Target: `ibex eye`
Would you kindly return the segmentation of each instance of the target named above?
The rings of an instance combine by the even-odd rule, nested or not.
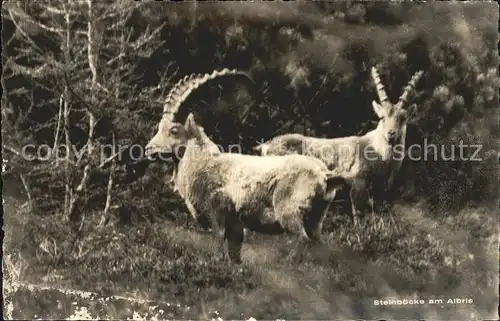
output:
[[[178,128],[174,127],[170,129],[170,134],[175,135],[177,135],[179,131]]]

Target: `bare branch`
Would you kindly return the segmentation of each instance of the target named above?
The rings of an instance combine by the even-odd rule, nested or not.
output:
[[[105,93],[110,94],[111,94],[111,92],[101,84],[98,82],[96,82],[95,85],[100,89],[104,91]]]
[[[2,143],[2,148],[6,150],[11,152],[20,157],[23,157],[24,156],[23,153],[20,152],[14,148],[10,146],[3,144]]]
[[[66,155],[65,178],[65,192],[64,211],[65,217],[69,218],[73,210],[73,190],[71,184],[71,170],[69,161],[73,157],[71,149],[68,149],[68,154]],[[64,110],[63,114],[64,118],[64,129],[66,146],[71,146],[70,127],[70,115],[71,107],[69,103],[69,94],[70,90],[68,77],[66,69],[63,69],[64,83],[63,96],[64,104]],[[64,13],[66,31],[65,29],[65,43],[61,46],[64,54],[64,62],[65,66],[69,65],[71,61],[70,53],[71,43],[71,19],[70,14],[65,2],[62,2]]]
[[[72,153],[71,149],[68,149],[68,153],[66,156],[66,160],[67,160],[65,168],[65,203],[64,208],[65,216],[68,217],[70,206],[70,201],[72,197],[72,189],[70,185],[70,165],[69,160],[72,159]],[[70,107],[67,99],[64,99],[64,126],[65,140],[66,146],[71,146],[70,129]],[[67,97],[68,91],[66,87],[63,95]]]
[[[49,12],[51,13],[64,15],[66,11],[58,9],[54,7],[48,6],[46,6],[45,9]]]
[[[114,160],[119,156],[121,155],[121,151],[120,151],[118,152],[117,152],[103,161],[98,167],[99,168],[103,168],[105,165]]]
[[[88,107],[86,110],[89,121],[89,125],[88,138],[86,144],[88,161],[84,168],[82,177],[78,185],[75,190],[75,194],[69,197],[69,207],[67,211],[67,215],[70,220],[74,220],[75,219],[74,215],[75,205],[81,194],[88,184],[93,164],[92,159],[94,158],[95,144],[95,140],[94,136],[95,132],[95,128],[97,121],[95,115],[91,112],[91,108],[82,100]],[[94,34],[95,30],[94,26],[93,5],[92,0],[86,0],[88,8],[87,37],[88,41],[87,46],[87,53],[88,63],[92,74],[91,87],[91,98],[92,104],[95,100],[95,89],[98,85],[97,61],[97,57],[95,53],[95,43]],[[65,75],[66,87],[73,92],[69,84],[67,72]]]
[[[94,50],[95,45],[93,36],[94,31],[93,20],[94,18],[92,10],[93,9],[92,4],[92,0],[86,0],[88,7],[88,25],[87,23],[88,28],[87,32],[88,42],[87,50],[88,54],[88,60],[89,66],[91,70],[92,76],[92,83],[94,86],[97,82],[96,56]],[[92,86],[92,91],[94,88]]]
[[[9,14],[11,18],[12,19],[13,19],[13,15],[15,15],[22,19],[24,19],[23,18],[29,22],[34,24],[43,30],[61,35],[63,34],[64,30],[59,28],[54,28],[46,25],[34,19],[21,8],[18,6],[12,6],[12,7],[8,9]]]
[[[155,36],[161,31],[166,24],[166,22],[164,22],[158,27],[154,30],[148,35],[147,34],[148,32],[146,31],[145,35],[138,40],[133,46],[134,50],[138,50],[139,49],[146,44],[152,41]]]
[[[46,63],[42,65],[35,68],[31,68],[23,66],[18,64],[12,60],[9,60],[4,67],[5,68],[10,68],[12,71],[30,76],[30,77],[35,79],[39,79],[47,75],[47,71],[51,69],[48,63]]]
[[[93,139],[94,141],[94,133],[96,121],[95,116],[89,111],[87,111],[87,112],[89,119],[89,136],[87,142],[87,149],[88,157],[92,157],[93,156],[94,148]],[[76,191],[79,192],[85,187],[88,182],[90,170],[92,166],[90,161],[85,167],[84,170],[83,176],[79,185],[77,186]]]
[[[293,120],[290,120],[288,121],[278,129],[273,132],[272,136],[277,135],[279,133],[287,132],[295,123]]]
[[[29,154],[25,151],[20,151],[17,149],[9,145],[3,144],[2,143],[2,147],[3,149],[12,153],[24,160],[27,161],[36,161],[43,162],[48,160],[46,159],[41,158],[36,155],[32,154]]]
[[[102,222],[102,226],[107,220],[107,215],[109,211],[111,205],[113,188],[114,180],[115,169],[116,163],[115,159],[113,159],[111,165],[108,182],[107,189],[107,193],[104,211],[101,219],[100,226]],[[113,132],[112,139],[113,146],[115,146],[115,136]]]
[[[27,179],[24,174],[20,173],[19,176],[23,185],[24,189],[28,199],[28,205],[30,210],[34,209],[33,208],[33,200],[32,196],[31,187]]]
[[[124,53],[120,53],[119,55],[109,60],[106,64],[108,66],[109,66],[118,60],[126,56]]]
[[[35,42],[32,38],[27,35],[27,34],[21,27],[17,22],[13,15],[11,11],[9,11],[9,16],[11,19],[11,20],[15,26],[17,31],[22,34],[24,38],[36,49],[41,53],[43,51]]]

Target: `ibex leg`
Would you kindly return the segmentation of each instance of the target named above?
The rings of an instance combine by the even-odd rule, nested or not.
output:
[[[223,261],[224,259],[225,261],[225,243],[223,227],[220,223],[221,223],[217,216],[220,215],[225,215],[222,213],[215,213],[211,215],[210,214],[211,228],[212,234],[215,244],[215,249],[216,253],[220,255]]]
[[[311,211],[304,216],[304,229],[309,239],[314,243],[319,244],[323,244],[322,235],[322,224],[325,217],[329,209],[331,202],[325,200],[320,196],[318,196],[317,199],[313,200],[311,208]]]
[[[368,198],[369,194],[366,189],[366,182],[363,180],[357,180],[352,183],[350,194],[352,210],[353,220],[354,225],[358,225],[360,217],[364,215],[364,212]]]
[[[241,251],[244,238],[244,225],[238,214],[234,211],[232,212],[228,212],[226,217],[225,224],[225,234],[224,236],[227,241],[228,250],[228,254],[231,261],[238,264],[242,262],[241,257]]]
[[[210,220],[212,232],[213,237],[216,243],[216,252],[221,254],[223,261],[225,258],[225,234],[224,230],[226,225],[225,221],[229,215],[228,214],[234,212],[234,206],[230,198],[226,196],[219,192],[215,192],[217,193],[212,194],[209,201],[210,207]]]

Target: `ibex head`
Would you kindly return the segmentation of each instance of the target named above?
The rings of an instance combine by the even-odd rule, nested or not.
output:
[[[163,111],[163,116],[158,126],[158,131],[146,146],[145,156],[148,157],[158,153],[173,153],[182,156],[182,147],[186,146],[189,139],[196,138],[202,139],[205,135],[203,129],[195,124],[193,115],[189,114],[185,123],[179,122],[176,118],[180,106],[194,90],[211,80],[223,76],[231,75],[234,76],[243,76],[250,80],[252,79],[246,73],[236,70],[223,69],[219,71],[214,71],[210,74],[194,74],[186,76],[177,83],[170,91],[167,96]]]
[[[197,126],[194,120],[193,114],[190,113],[187,118],[185,123],[173,122],[164,118],[159,122],[158,131],[148,144],[147,143],[145,154],[148,158],[155,154],[160,153],[173,154],[177,156],[182,156],[184,148],[190,139],[202,139],[203,128]]]
[[[415,87],[418,81],[423,74],[423,71],[419,71],[415,73],[405,88],[403,93],[396,104],[392,104],[387,97],[383,84],[381,82],[380,77],[375,67],[372,67],[371,71],[371,75],[374,81],[380,102],[379,104],[374,100],[372,104],[375,113],[380,119],[377,129],[381,131],[386,141],[391,145],[393,145],[405,139],[406,133],[406,127],[408,120],[416,106],[414,103],[409,108],[407,103],[409,94]]]

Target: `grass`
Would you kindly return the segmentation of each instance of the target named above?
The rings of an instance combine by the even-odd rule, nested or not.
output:
[[[49,289],[33,289],[28,286],[11,288],[8,297],[14,318],[66,318],[80,310],[78,318],[88,316],[103,318],[188,318],[259,319],[392,318],[491,318],[496,302],[498,280],[497,223],[495,213],[480,209],[465,209],[455,215],[437,216],[427,213],[424,206],[394,205],[391,216],[383,213],[370,217],[359,227],[353,227],[348,216],[331,215],[325,225],[325,245],[312,251],[301,264],[288,255],[293,247],[293,238],[250,234],[243,247],[243,264],[238,267],[222,261],[215,254],[215,244],[210,234],[169,221],[118,227],[113,225],[98,229],[92,220],[86,221],[81,237],[75,243],[73,234],[58,214],[36,217],[10,204],[5,210],[5,267],[8,280],[29,284],[50,285]],[[372,300],[389,298],[472,298],[475,304],[416,307],[376,307]],[[73,289],[96,293],[84,295],[57,289]]]

